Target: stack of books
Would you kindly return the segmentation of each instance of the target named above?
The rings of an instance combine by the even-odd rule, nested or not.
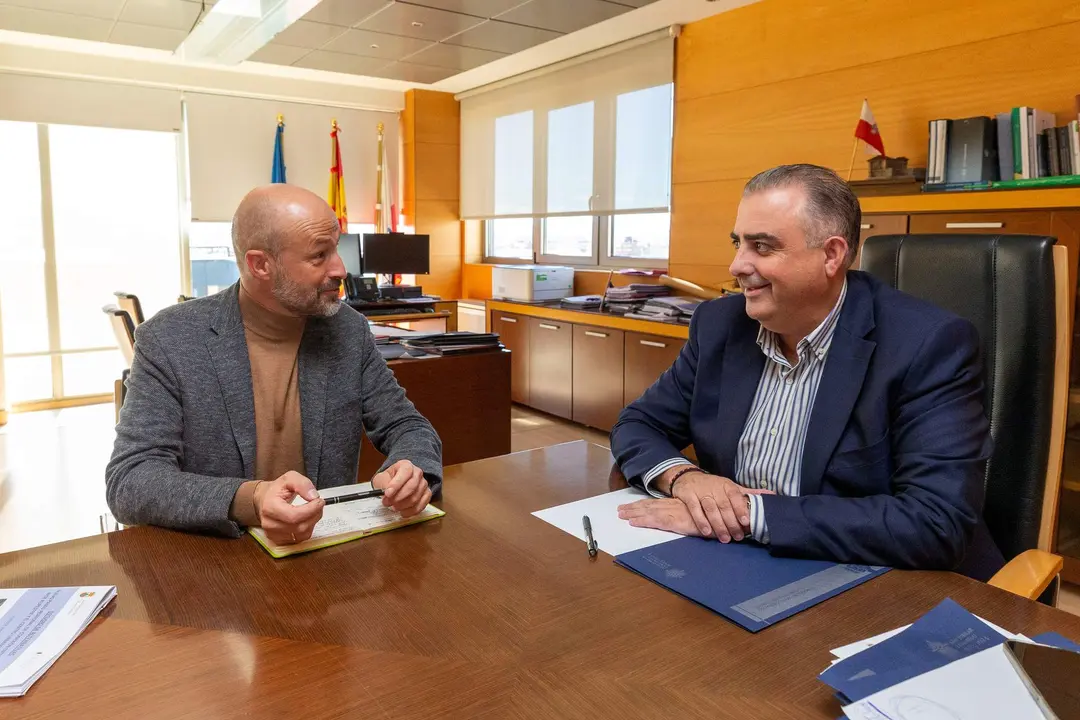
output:
[[[658,297],[648,299],[642,306],[635,311],[625,316],[633,318],[668,321],[689,324],[693,314],[702,301],[696,299],[680,297]]]
[[[1080,96],[1076,96],[1077,116],[1060,125],[1054,113],[1025,106],[1016,107],[992,117],[978,117],[955,120],[942,119],[930,121],[928,162],[926,190],[943,190],[1080,185]]]
[[[660,285],[634,283],[621,287],[610,287],[606,289],[603,307],[613,313],[623,315],[635,312],[641,308],[649,298],[665,297],[671,295],[671,289],[666,286]]]
[[[834,661],[818,678],[835,690],[847,718],[882,720],[927,717],[942,718],[979,717],[1044,718],[1037,708],[1046,700],[1053,707],[1062,677],[1072,686],[1080,669],[1080,645],[1056,633],[1044,633],[1031,638],[1014,634],[965,610],[949,598],[912,624],[832,650]],[[1053,674],[1042,672],[1051,664],[1057,668]]]

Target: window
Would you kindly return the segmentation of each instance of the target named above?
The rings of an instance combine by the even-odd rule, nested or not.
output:
[[[147,316],[174,302],[181,289],[180,258],[180,206],[177,133],[168,132],[24,123],[0,123],[0,270],[7,395],[12,404],[111,393],[124,365],[109,319],[100,311],[103,305],[115,303],[114,291],[122,290],[138,295]],[[43,212],[52,222],[42,223]]]
[[[485,258],[491,261],[530,261],[565,264],[665,268],[668,256],[673,114],[673,35],[665,30],[650,38],[638,38],[619,49],[609,48],[589,59],[551,67],[518,81],[463,93],[461,108],[461,218],[485,221]]]
[[[494,219],[487,223],[488,256],[501,259],[516,259],[533,260],[533,220],[529,218],[514,218],[512,219]]]

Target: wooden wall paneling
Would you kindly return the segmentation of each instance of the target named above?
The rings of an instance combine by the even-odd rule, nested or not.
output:
[[[1078,20],[1076,0],[1043,0],[1022,4],[1011,0],[906,0],[902,2],[867,2],[863,0],[831,0],[827,3],[810,3],[803,0],[768,0],[685,25],[677,43],[678,100],[774,83],[785,79],[817,75],[853,66],[873,64],[886,68],[892,60],[919,53],[947,50],[993,38],[1013,36],[1017,47],[1031,48],[1022,39],[1026,33]],[[1066,45],[1056,50],[1063,54],[1070,51]]]
[[[492,290],[492,265],[466,263],[462,270],[462,297],[470,299],[490,299]]]

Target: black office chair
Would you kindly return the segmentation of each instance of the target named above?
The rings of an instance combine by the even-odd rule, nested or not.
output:
[[[119,291],[113,292],[117,299],[117,303],[120,308],[128,313],[135,327],[137,327],[145,320],[141,304],[137,296],[133,294]]]
[[[929,301],[972,321],[981,336],[986,374],[986,400],[994,446],[987,468],[984,517],[995,541],[1009,562],[989,583],[1024,596],[1053,604],[1063,560],[1051,554],[1063,455],[1068,385],[1069,324],[1067,252],[1050,237],[1011,235],[942,235],[889,235],[869,238],[862,250],[861,268],[896,288]]]

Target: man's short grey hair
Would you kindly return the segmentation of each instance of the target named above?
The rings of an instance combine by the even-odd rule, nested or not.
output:
[[[846,263],[849,268],[853,264],[858,252],[861,224],[861,208],[852,188],[831,169],[811,164],[792,164],[778,166],[760,173],[749,180],[744,189],[744,196],[776,188],[791,187],[801,187],[806,193],[807,200],[804,209],[804,229],[809,247],[820,247],[828,237],[842,236],[848,243]]]

